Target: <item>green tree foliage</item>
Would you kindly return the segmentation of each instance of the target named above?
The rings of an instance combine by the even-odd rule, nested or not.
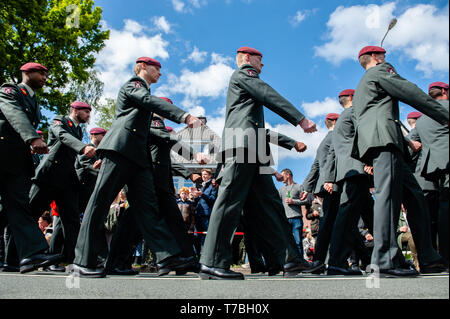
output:
[[[47,83],[42,92],[38,92],[39,104],[44,108],[54,113],[67,114],[68,107],[78,94],[73,88],[95,80],[96,76],[92,74],[92,67],[94,66],[96,54],[104,47],[104,41],[109,38],[109,31],[102,30],[101,21],[102,9],[94,6],[94,0],[1,0],[0,5],[0,83],[11,81],[17,83],[21,81],[20,67],[27,62],[37,62],[46,66],[49,70]],[[100,81],[98,88],[103,88]]]
[[[108,130],[111,126],[115,116],[116,102],[115,100],[110,98],[106,98],[106,104],[100,105],[96,108],[96,112],[98,113],[98,117],[99,119],[97,122],[98,126]]]

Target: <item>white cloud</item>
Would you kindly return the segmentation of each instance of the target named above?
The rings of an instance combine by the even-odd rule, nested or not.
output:
[[[162,17],[155,17],[154,16],[153,21],[158,30],[162,30],[165,34],[170,33],[171,29],[171,26],[164,16],[160,16]]]
[[[173,74],[169,74],[167,83],[159,87],[156,92],[156,96],[160,94],[170,96],[176,94],[181,94],[185,95],[185,101],[189,101],[206,97],[213,98],[217,98],[225,95],[231,75],[234,71],[228,64],[224,63],[224,59],[219,59],[217,55],[213,55],[216,57],[212,60],[212,64],[198,72],[194,72],[188,69],[183,69],[179,77]]]
[[[328,97],[326,97],[323,101],[303,102],[302,107],[307,118],[314,119],[319,117],[324,116],[329,113],[342,113],[342,108],[337,99]]]
[[[179,12],[183,12],[184,10],[185,5],[183,1],[179,0],[172,0],[172,4],[173,6],[175,11]]]
[[[398,50],[397,54],[404,55],[410,59],[417,61],[416,69],[422,71],[428,76],[434,71],[449,71],[449,19],[448,6],[443,9],[439,9],[432,5],[419,4],[405,10],[402,14],[397,17],[397,25],[389,33],[383,45],[388,50],[388,55]],[[328,31],[327,37],[328,41],[323,45],[315,47],[316,55],[325,58],[329,63],[338,64],[347,59],[356,60],[358,51],[366,45],[379,45],[395,12],[396,6],[395,1],[381,5],[371,5],[363,6],[359,5],[348,7],[339,6],[331,15],[327,23]]]
[[[206,59],[208,55],[208,53],[204,51],[200,51],[197,47],[194,47],[194,49],[187,59],[188,60],[192,61],[197,64],[203,63]]]
[[[175,11],[182,13],[193,12],[193,8],[197,9],[207,4],[207,0],[183,0],[185,1],[179,0],[172,0],[172,4]]]
[[[105,85],[105,89],[104,93],[105,97],[116,98],[120,88],[132,75],[132,66],[138,57],[145,56],[163,60],[169,57],[167,49],[169,43],[159,34],[151,36],[142,31],[147,29],[137,22],[132,20],[125,20],[125,25],[122,31],[110,28],[110,38],[105,43],[105,47],[99,54],[97,58],[96,65],[99,71],[99,78]]]
[[[296,26],[302,22],[306,17],[307,16],[306,13],[300,12],[302,11],[297,11],[296,15],[291,19],[291,24],[294,26]]]

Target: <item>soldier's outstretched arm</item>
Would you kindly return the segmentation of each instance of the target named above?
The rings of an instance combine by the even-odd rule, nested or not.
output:
[[[52,132],[61,143],[74,150],[77,154],[81,154],[87,145],[76,138],[67,130],[67,127],[62,118],[56,116],[55,118],[50,126],[50,129]]]
[[[415,108],[433,119],[443,125],[447,125],[449,121],[449,111],[446,109],[438,102],[433,99],[413,83],[405,79],[398,75],[393,66],[388,63],[384,63],[382,67],[379,68],[379,84],[388,94],[404,103],[405,103]]]

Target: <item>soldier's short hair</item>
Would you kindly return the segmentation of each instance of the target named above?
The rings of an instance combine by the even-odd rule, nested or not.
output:
[[[416,119],[411,118],[407,119],[408,124],[412,127],[414,123],[415,124],[417,120],[417,119]]]
[[[135,75],[138,75],[142,69],[142,66],[143,62],[139,62],[138,64],[137,62],[134,68],[134,71]]]
[[[342,104],[340,105],[344,107],[349,101],[349,96],[343,96],[339,97],[339,103]]]
[[[328,129],[334,125],[336,121],[336,120],[325,119],[325,121],[324,121],[326,126]]]
[[[438,97],[442,96],[442,88],[437,87],[434,87],[430,88],[429,92],[429,96],[434,99],[438,98]]]
[[[246,54],[247,53],[239,52],[238,52],[236,57],[237,61],[238,66],[239,65],[243,63],[244,62],[244,58]]]
[[[367,65],[371,62],[371,55],[369,54],[364,54],[359,57],[359,62],[361,66],[365,69]]]

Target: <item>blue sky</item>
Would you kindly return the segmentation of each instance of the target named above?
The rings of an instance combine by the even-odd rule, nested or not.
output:
[[[111,31],[110,39],[98,57],[96,66],[105,85],[105,97],[115,98],[120,87],[131,75],[135,59],[140,56],[150,56],[161,61],[163,77],[151,88],[154,95],[171,97],[175,104],[195,115],[205,115],[208,119],[208,125],[220,135],[223,125],[228,79],[236,67],[234,61],[236,49],[242,46],[250,46],[262,51],[264,67],[261,78],[277,90],[309,118],[317,123],[319,131],[313,134],[304,134],[299,127],[294,127],[267,109],[265,113],[266,125],[307,144],[309,150],[302,154],[285,151],[278,152],[278,169],[291,168],[296,182],[302,183],[312,164],[317,146],[327,133],[322,120],[328,112],[341,112],[336,97],[341,90],[356,87],[364,72],[356,60],[358,51],[365,45],[379,45],[389,23],[394,16],[399,22],[385,40],[384,46],[388,52],[386,60],[393,64],[399,74],[426,90],[430,82],[437,81],[449,82],[449,12],[448,1],[383,1],[379,2],[357,1],[235,0],[154,0],[148,1],[96,0],[95,5],[103,8],[103,26]],[[413,108],[401,104],[401,119],[406,123],[406,116]],[[175,128],[182,127],[169,122]]]

